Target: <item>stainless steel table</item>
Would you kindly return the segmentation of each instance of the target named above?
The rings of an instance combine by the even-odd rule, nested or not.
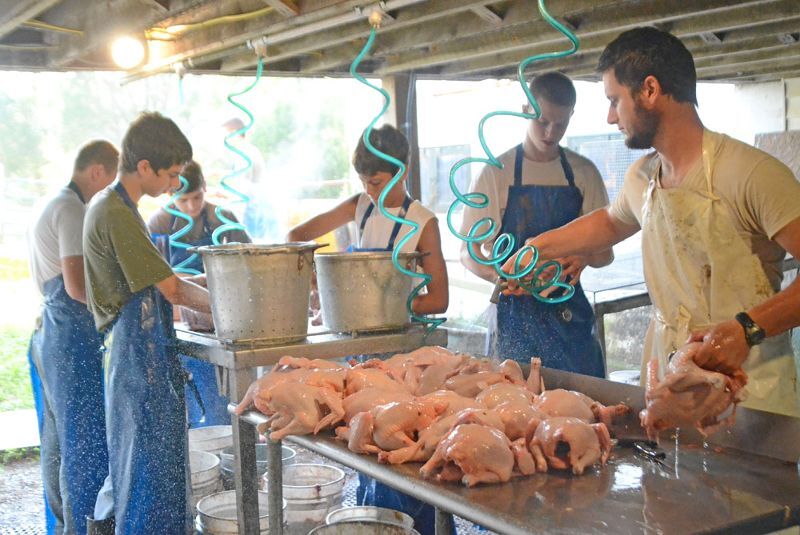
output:
[[[544,378],[549,388],[561,387],[580,390],[604,403],[626,401],[635,411],[612,429],[621,440],[607,466],[577,476],[557,471],[515,479],[507,484],[478,486],[470,489],[457,484],[443,484],[422,480],[418,474],[420,463],[391,466],[377,463],[375,457],[355,454],[329,435],[288,437],[290,441],[361,472],[432,505],[437,508],[437,528],[446,526],[449,517],[439,512],[455,514],[499,533],[510,534],[548,533],[765,533],[800,523],[800,476],[797,463],[800,458],[800,420],[740,408],[737,425],[728,432],[721,432],[705,445],[696,432],[682,431],[680,438],[661,442],[667,457],[659,463],[638,456],[633,449],[624,445],[642,435],[636,416],[643,403],[643,389],[565,372],[544,370]]]
[[[269,345],[259,341],[239,342],[219,339],[212,335],[177,329],[177,350],[181,354],[216,364],[222,368],[224,379],[221,383],[228,386],[228,394],[232,402],[237,403],[242,399],[251,383],[256,380],[256,367],[274,365],[283,356],[314,358],[337,358],[360,354],[394,353],[405,352],[427,345],[447,346],[447,329],[439,328],[429,333],[422,327],[416,325],[400,332],[369,334],[340,334],[321,331],[310,333],[308,337],[299,342]],[[232,418],[234,449],[234,470],[240,534],[259,534],[255,446],[257,434],[255,424],[243,418]],[[282,530],[282,492],[269,492],[270,533],[280,534]],[[270,466],[281,466],[280,443],[270,442],[269,455]],[[274,478],[269,489],[282,489],[281,470],[270,470]]]

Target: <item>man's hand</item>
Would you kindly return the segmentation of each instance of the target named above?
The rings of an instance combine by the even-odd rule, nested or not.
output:
[[[694,331],[686,342],[702,342],[702,346],[698,350],[694,357],[696,363],[703,368],[729,374],[739,369],[747,358],[750,350],[745,338],[742,326],[735,320],[730,320],[715,325],[708,329],[700,331]]]
[[[577,255],[573,256],[567,256],[556,260],[562,266],[562,270],[560,280],[565,281],[567,277],[571,277],[569,284],[575,286],[578,282],[581,275],[587,264],[586,261],[586,257]]]

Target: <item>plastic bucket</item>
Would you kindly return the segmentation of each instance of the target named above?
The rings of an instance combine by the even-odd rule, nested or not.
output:
[[[220,454],[220,469],[222,482],[224,490],[232,490],[234,486],[234,459],[233,446],[228,446]],[[266,473],[268,466],[268,445],[264,444],[256,444],[256,461],[258,478],[262,476]],[[291,448],[285,446],[281,446],[283,466],[294,464],[296,456],[296,452]]]
[[[197,507],[198,513],[195,524],[196,530],[204,535],[235,535],[239,534],[235,491],[225,491],[205,497],[198,502]],[[268,533],[269,523],[269,507],[267,493],[259,491],[259,529],[261,534]],[[286,500],[282,506],[286,509]]]
[[[286,511],[284,517],[291,531],[306,533],[312,528],[324,522],[327,515],[332,511],[341,507],[346,474],[340,469],[334,466],[319,464],[296,464],[283,467],[283,497],[287,503]],[[267,477],[262,479],[263,487],[267,488]]]
[[[225,447],[232,446],[233,441],[231,425],[218,425],[189,429],[188,434],[189,450],[203,451],[215,454],[219,454]]]
[[[381,522],[373,522],[353,520],[353,521],[342,522],[320,526],[310,531],[308,535],[413,535],[420,535],[417,531],[412,528]]]
[[[368,522],[373,522],[396,525],[406,528],[413,528],[414,522],[412,517],[400,511],[392,509],[370,506],[357,506],[353,507],[347,507],[333,511],[326,516],[326,524],[332,524],[351,521]]]

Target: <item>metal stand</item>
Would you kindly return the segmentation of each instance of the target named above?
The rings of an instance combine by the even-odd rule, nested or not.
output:
[[[447,330],[440,328],[427,334],[423,327],[414,325],[401,332],[350,335],[325,332],[310,335],[304,340],[290,344],[267,345],[258,341],[239,341],[221,340],[212,335],[177,329],[178,353],[218,365],[228,372],[228,393],[232,402],[238,403],[256,378],[256,367],[273,366],[283,356],[330,359],[346,357],[350,355],[407,352],[426,345],[447,346]],[[251,410],[241,417],[232,417],[234,448],[234,474],[239,532],[248,535],[260,534],[258,515],[258,488],[255,449],[258,428],[266,427],[267,418]],[[282,467],[280,441],[269,441],[269,467],[268,471],[269,499],[269,528],[271,534],[283,534]]]

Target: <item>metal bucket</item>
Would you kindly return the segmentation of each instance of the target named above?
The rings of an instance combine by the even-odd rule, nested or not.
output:
[[[406,528],[413,528],[414,522],[412,517],[400,511],[386,508],[371,506],[356,506],[342,508],[329,513],[326,518],[326,524],[333,524],[343,522],[354,521],[379,523],[396,525]]]
[[[334,466],[319,464],[300,464],[288,465],[283,468],[283,497],[287,503],[284,518],[292,532],[306,533],[312,528],[324,522],[328,513],[341,507],[345,482],[345,473],[340,469]],[[269,492],[267,476],[262,479],[262,487]]]
[[[216,425],[189,429],[188,436],[189,450],[195,450],[218,454],[225,448],[232,445],[233,441],[231,425]]]
[[[420,535],[417,531],[412,528],[381,522],[353,520],[320,526],[310,531],[308,535],[341,535],[345,534],[350,535]]]
[[[225,490],[232,490],[234,487],[234,459],[233,446],[228,446],[220,454],[220,468],[222,484]],[[267,471],[268,467],[268,444],[255,444],[257,474],[260,479]],[[296,456],[296,451],[291,448],[281,445],[282,464],[283,466],[294,464]]]
[[[314,257],[319,289],[323,322],[331,330],[339,332],[360,332],[403,328],[410,320],[406,307],[407,299],[413,287],[414,280],[400,272],[393,265],[391,252],[354,252],[350,253],[323,253]],[[397,259],[411,271],[415,271],[418,253],[401,253]]]
[[[220,486],[220,460],[215,454],[203,451],[191,450],[189,453],[189,462],[191,474],[192,500],[192,507],[196,507],[199,500],[218,491]]]
[[[230,340],[267,340],[271,342],[286,342],[300,340],[306,337],[308,322],[308,305],[314,250],[322,246],[311,242],[270,245],[236,244],[198,247],[195,251],[202,255],[206,272],[216,333],[219,338]]]
[[[235,491],[224,491],[206,497],[200,500],[197,505],[198,514],[195,524],[197,531],[205,535],[234,535],[239,534],[237,512],[236,495]],[[268,496],[266,492],[258,492],[259,533],[264,534],[269,532],[269,515]],[[286,509],[286,501],[284,500],[282,508]]]

